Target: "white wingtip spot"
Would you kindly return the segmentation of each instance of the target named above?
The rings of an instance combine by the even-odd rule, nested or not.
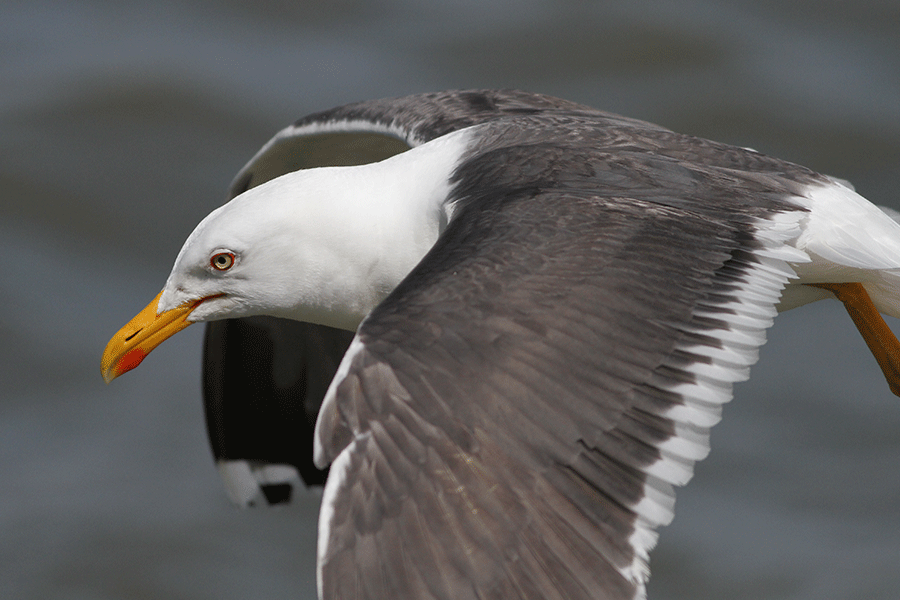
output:
[[[270,505],[263,490],[264,486],[273,486],[288,485],[293,492],[303,487],[299,473],[295,467],[285,464],[269,464],[243,460],[218,460],[217,467],[228,497],[233,503],[242,508]]]
[[[248,507],[261,497],[261,492],[257,481],[251,471],[249,463],[243,460],[217,461],[217,467],[228,497],[235,504],[243,508]]]

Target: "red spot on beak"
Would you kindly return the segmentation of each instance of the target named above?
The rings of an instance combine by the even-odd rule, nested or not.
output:
[[[122,374],[138,366],[147,355],[148,353],[139,347],[135,347],[124,355],[118,362],[116,366],[117,374]]]

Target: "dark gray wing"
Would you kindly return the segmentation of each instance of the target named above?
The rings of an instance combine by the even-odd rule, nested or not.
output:
[[[655,528],[671,520],[675,485],[684,484],[708,449],[708,432],[731,394],[732,382],[745,378],[775,313],[774,305],[792,272],[784,260],[801,259],[783,243],[798,232],[798,209],[784,199],[791,193],[793,166],[735,149],[719,148],[651,128],[590,134],[575,126],[550,139],[545,134],[508,147],[490,142],[458,169],[457,213],[428,255],[360,327],[322,409],[317,427],[316,458],[319,466],[333,461],[319,523],[319,597],[326,599],[515,599],[618,600],[644,597],[648,552],[656,542]],[[702,160],[721,154],[724,165],[703,165]]]
[[[308,485],[323,484],[326,473],[313,467],[310,451],[313,427],[325,389],[353,334],[319,325],[300,324],[270,316],[208,323],[204,346],[204,403],[210,444],[232,500],[241,505],[285,502],[302,479]],[[454,91],[356,103],[310,115],[285,128],[267,143],[236,176],[230,188],[229,198],[283,174],[304,168],[360,164],[378,161],[457,129],[503,117],[552,112],[592,112],[590,108],[562,100],[521,91]]]

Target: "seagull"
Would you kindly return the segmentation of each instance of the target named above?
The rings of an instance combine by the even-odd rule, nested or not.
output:
[[[691,479],[694,464],[709,453],[709,433],[737,381],[745,380],[777,312],[829,297],[843,302],[895,393],[900,395],[900,346],[879,313],[900,317],[900,224],[842,181],[758,152],[701,139],[557,98],[513,90],[467,90],[360,102],[306,116],[275,135],[236,176],[227,202],[205,218],[187,239],[160,294],[110,340],[101,362],[107,382],[136,366],[162,341],[194,322],[206,322],[204,389],[210,440],[229,493],[238,504],[281,503],[299,483],[324,480],[317,545],[317,584],[319,599],[644,599],[656,529],[673,519],[674,489]]]

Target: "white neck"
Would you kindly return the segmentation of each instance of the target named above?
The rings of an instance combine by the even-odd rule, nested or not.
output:
[[[377,163],[353,167],[330,167],[292,173],[252,189],[246,195],[267,195],[267,213],[279,216],[264,230],[286,229],[288,234],[274,233],[259,246],[276,249],[256,270],[265,271],[281,262],[281,273],[269,274],[267,296],[261,299],[259,312],[353,330],[366,315],[392,291],[433,245],[451,217],[448,199],[451,189],[450,178],[467,146],[471,131],[463,130]]]

